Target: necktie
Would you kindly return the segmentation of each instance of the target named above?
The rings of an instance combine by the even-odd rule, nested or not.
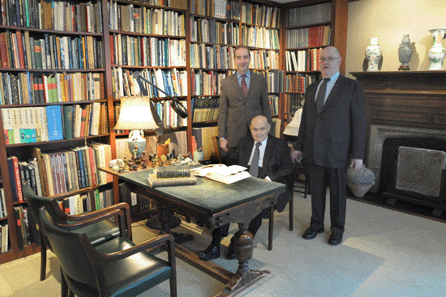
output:
[[[251,175],[256,177],[258,176],[259,162],[260,151],[259,148],[261,145],[262,144],[258,142],[254,145],[256,145],[254,152],[253,158],[252,158],[249,172]]]
[[[319,89],[316,100],[317,111],[320,112],[321,109],[324,104],[326,91],[328,81],[330,81],[330,78],[324,78],[324,80]]]
[[[244,74],[240,76],[242,77],[241,87],[242,91],[245,97],[247,97],[248,93],[248,89],[247,84],[245,80],[246,75]]]

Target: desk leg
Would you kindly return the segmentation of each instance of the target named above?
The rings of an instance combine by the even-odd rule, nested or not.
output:
[[[253,252],[253,235],[248,229],[247,225],[243,223],[238,223],[239,229],[234,236],[234,243],[236,259],[239,261],[237,271],[223,290],[217,295],[218,297],[227,296],[236,296],[242,293],[245,293],[254,287],[263,283],[274,275],[270,272],[265,270],[261,271],[255,270],[249,270],[248,261],[252,258]]]
[[[194,239],[192,235],[190,234],[184,234],[175,232],[170,230],[169,225],[170,227],[170,222],[173,216],[174,216],[174,212],[167,207],[163,205],[158,204],[158,210],[156,214],[156,216],[161,225],[160,230],[160,234],[165,234],[167,233],[173,235],[177,244],[184,242],[190,241]]]

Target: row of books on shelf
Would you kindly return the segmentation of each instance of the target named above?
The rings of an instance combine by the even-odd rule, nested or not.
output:
[[[278,51],[268,50],[259,50],[251,49],[250,52],[251,59],[250,63],[250,67],[254,69],[277,69],[280,67],[279,60],[279,56],[280,56]]]
[[[284,71],[280,70],[272,70],[268,71],[258,71],[256,72],[264,76],[267,82],[268,93],[276,93],[283,92]]]
[[[296,110],[303,107],[305,96],[304,94],[285,94],[285,107],[284,105],[285,111],[289,114],[294,114]]]
[[[89,35],[85,36],[61,36],[44,33],[42,38],[31,36],[29,31],[24,31],[16,30],[15,32],[8,29],[0,33],[0,55],[3,68],[26,69],[61,69],[65,70],[82,69],[90,69],[103,68],[104,62],[104,53],[102,40],[98,37]]]
[[[318,80],[318,76],[315,74],[307,74],[303,75],[297,74],[289,74],[285,76],[285,92],[289,92],[302,94],[306,92],[307,87]]]
[[[270,28],[253,26],[243,25],[242,28],[242,37],[241,44],[251,47],[270,49],[280,49],[279,36],[279,30]]]
[[[198,17],[192,15],[190,18],[190,32],[192,42],[198,42],[213,43],[231,45],[237,45],[239,38],[239,27],[238,23]]]
[[[274,7],[257,4],[251,4],[243,1],[241,9],[241,21],[244,23],[252,24],[260,26],[278,28],[280,19],[280,11],[278,7]]]
[[[223,69],[235,69],[234,52],[234,48],[232,47],[218,45],[192,44],[190,44],[190,66],[193,68]]]
[[[131,4],[122,3],[118,4],[117,2],[113,1],[110,6],[109,12],[110,22],[110,29],[112,30],[125,31],[135,33],[180,36],[185,36],[185,23],[184,14],[177,11],[161,9],[162,8],[153,8]]]
[[[13,26],[52,30],[84,32],[98,33],[102,32],[102,1],[86,2],[47,1],[33,0],[11,0],[7,1],[3,0],[1,3],[1,24],[7,26]]]
[[[4,189],[2,188],[0,188],[0,218],[3,218],[7,216],[7,208],[5,198]]]
[[[331,21],[331,2],[321,3],[321,4],[305,6],[289,9],[288,14],[288,24],[287,22],[288,27],[303,26],[319,23],[327,23]]]
[[[173,128],[186,127],[187,125],[187,118],[181,118],[173,109],[170,104],[171,102],[170,100],[166,100],[164,101],[155,103],[158,115],[163,122],[164,128]],[[180,101],[183,105],[185,107],[187,106],[186,101]]]
[[[4,222],[0,222],[0,240],[1,238],[0,253],[2,253],[7,252],[9,249],[9,230],[7,221],[2,221]]]
[[[111,149],[110,145],[98,143],[89,143],[88,146],[78,147],[60,151],[43,152],[38,148],[34,148],[33,154],[35,158],[27,161],[19,161],[15,155],[7,158],[12,195],[12,202],[16,202],[20,203],[24,202],[22,186],[27,181],[37,195],[48,197],[71,192],[90,187],[95,187],[106,184],[112,181],[111,175],[99,170],[99,167],[106,167],[111,159]]]
[[[103,103],[95,102],[91,104],[79,105],[51,105],[40,107],[5,108],[1,109],[5,141],[6,144],[31,143],[66,139],[67,140],[80,137],[100,135],[108,133],[107,106]]]
[[[59,73],[47,74],[28,72],[11,73],[7,72],[0,73],[0,105],[34,104],[85,101],[100,100],[105,98],[104,85],[104,77],[103,73],[93,72],[83,73],[79,72],[73,73]]]
[[[279,103],[280,97],[277,95],[268,95],[270,103],[272,116],[278,116],[279,114]]]
[[[163,67],[186,66],[186,43],[185,39],[176,39],[141,36],[133,36],[121,34],[114,34],[110,36],[111,60],[111,64],[130,66],[152,66]]]
[[[192,88],[191,92],[192,96],[206,96],[219,95],[221,87],[221,81],[228,75],[225,73],[210,71],[197,70],[195,71],[191,71],[191,84]]]
[[[322,50],[322,48],[312,48],[314,49],[309,49],[293,51],[286,51],[285,57],[286,61],[286,71],[318,71],[320,66],[319,61],[320,53]]]
[[[293,29],[287,30],[287,36],[286,38],[287,48],[293,48],[314,47],[325,46],[330,45],[331,27],[328,25],[323,25],[319,26],[311,27],[307,28]]]
[[[219,101],[219,97],[194,97],[191,99],[192,113],[192,121],[193,123],[213,121],[217,121],[218,115]]]
[[[191,0],[189,3],[189,10],[191,14],[195,14],[204,16],[208,16],[218,18],[236,20],[240,20],[241,12],[241,6],[239,1],[218,0]]]
[[[202,148],[204,155],[204,160],[211,160],[211,155],[216,154],[216,149],[213,142],[214,137],[218,136],[218,126],[212,126],[214,127],[194,128],[192,130],[192,152],[195,152],[197,149]]]
[[[187,74],[186,70],[179,70],[175,68],[171,69],[146,69],[137,72],[139,76],[143,77],[155,85],[164,92],[159,91],[159,90],[143,80],[138,78],[128,70],[119,67],[117,68],[113,68],[113,98],[118,99],[124,96],[134,96],[143,94],[143,88],[148,92],[148,96],[158,98],[162,98],[170,96],[180,97],[187,95]]]
[[[21,250],[33,243],[40,245],[40,238],[38,229],[37,224],[33,216],[27,206],[21,205],[17,205],[19,206],[14,206],[14,216],[16,221],[16,225],[18,245]]]

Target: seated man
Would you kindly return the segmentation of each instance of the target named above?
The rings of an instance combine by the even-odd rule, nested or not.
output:
[[[268,135],[271,127],[266,117],[261,115],[252,118],[250,126],[251,135],[242,139],[237,149],[237,154],[238,164],[249,168],[251,175],[270,180],[285,183],[286,179],[292,172],[294,167],[292,162],[289,148],[286,141],[270,135]],[[212,242],[205,250],[199,253],[199,258],[203,260],[208,260],[215,259],[220,257],[220,244],[222,237],[228,236],[229,224],[227,225],[214,229]],[[287,184],[287,191],[279,196],[277,201],[276,208],[279,212],[283,211],[286,205],[293,196],[292,186]],[[248,230],[255,236],[262,223],[262,212],[249,223]],[[232,240],[228,250],[227,258],[231,260],[235,258],[233,241]],[[251,164],[252,159],[258,159],[257,167],[255,163]],[[258,146],[258,153],[257,158],[255,152]]]

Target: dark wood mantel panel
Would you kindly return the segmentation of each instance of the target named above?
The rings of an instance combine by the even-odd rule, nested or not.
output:
[[[398,72],[350,72],[363,86],[367,101],[367,116],[368,124],[383,124],[395,126],[402,126],[446,130],[446,71],[400,71]]]

